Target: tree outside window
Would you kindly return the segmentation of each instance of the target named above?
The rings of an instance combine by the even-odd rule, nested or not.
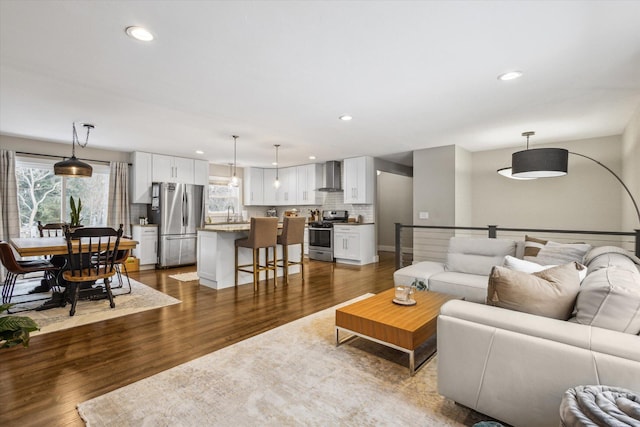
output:
[[[108,196],[109,168],[104,165],[93,165],[94,169],[92,178],[80,178],[62,177],[54,175],[52,161],[25,159],[18,158],[16,164],[16,176],[18,184],[18,202],[19,208],[21,237],[33,237],[38,235],[37,220],[43,224],[70,221],[69,197],[73,196],[77,203],[79,197],[82,201],[81,224],[89,226],[106,226]]]

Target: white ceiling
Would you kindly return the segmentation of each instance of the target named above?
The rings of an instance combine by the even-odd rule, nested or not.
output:
[[[279,143],[281,166],[305,163],[310,154],[322,161],[366,154],[405,162],[410,150],[453,144],[475,151],[523,144],[522,131],[536,130],[533,144],[620,134],[640,101],[640,1],[182,1],[34,1],[0,0],[0,134],[70,143],[72,121],[96,124],[89,143],[91,147],[129,151],[138,150],[193,157],[199,148],[210,162],[225,164],[233,159],[233,134],[238,135],[238,166],[269,166],[275,157],[273,144]],[[147,44],[128,38],[123,29],[131,25],[144,25],[157,37]],[[498,82],[497,75],[517,68],[525,73],[521,80]],[[342,113],[355,117],[350,123],[337,120]]]

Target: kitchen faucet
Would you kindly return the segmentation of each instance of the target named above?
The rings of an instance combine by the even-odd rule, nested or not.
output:
[[[235,222],[235,210],[233,205],[228,205],[227,210],[227,223],[231,222],[230,209],[232,213],[233,212],[234,217],[234,221],[232,222]]]

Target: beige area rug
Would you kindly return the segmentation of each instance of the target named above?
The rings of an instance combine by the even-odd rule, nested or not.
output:
[[[69,316],[70,306],[69,302],[65,307],[58,307],[41,311],[28,311],[17,313],[15,315],[29,316],[39,325],[40,330],[31,333],[31,337],[42,334],[105,320],[178,303],[181,301],[132,279],[131,280],[132,293],[126,294],[128,287],[125,280],[125,287],[118,289],[113,289],[115,308],[110,309],[108,299],[100,300],[80,300],[77,305],[75,316]],[[39,281],[22,283],[15,291],[27,288],[32,288],[40,282]],[[18,302],[28,297],[33,299],[33,296],[24,295],[23,297],[17,297],[11,302]],[[20,310],[25,304],[15,306]],[[115,285],[119,285],[117,279],[114,279]],[[31,304],[40,305],[43,301]],[[46,298],[51,293],[43,294]]]
[[[192,272],[188,273],[183,273],[179,274],[169,275],[169,277],[175,279],[179,281],[192,281],[199,280],[199,276],[198,278],[197,272]]]
[[[358,338],[339,347],[335,346],[335,306],[282,326],[78,405],[78,411],[88,426],[294,426],[466,426],[488,418],[445,399],[437,393],[436,360],[431,361],[412,378],[407,370],[408,358],[405,354]],[[402,359],[402,365],[392,360]]]

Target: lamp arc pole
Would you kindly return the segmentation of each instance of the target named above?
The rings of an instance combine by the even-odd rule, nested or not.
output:
[[[613,175],[617,179],[629,196],[634,206],[638,219],[640,225],[640,210],[636,201],[629,189],[619,176],[615,172],[605,165],[599,161],[583,154],[578,153],[570,151],[568,153],[588,159],[592,161],[601,166]]]

